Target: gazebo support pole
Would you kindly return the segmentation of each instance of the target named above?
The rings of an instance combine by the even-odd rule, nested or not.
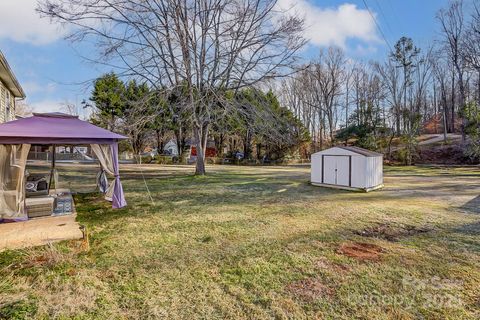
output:
[[[56,147],[54,143],[52,146],[52,160],[50,176],[49,180],[48,189],[48,194],[49,194],[51,186],[54,173],[55,169],[55,164],[56,154],[55,149]],[[55,184],[55,190],[57,186]]]

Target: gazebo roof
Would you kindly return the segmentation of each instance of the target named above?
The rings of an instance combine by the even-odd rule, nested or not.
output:
[[[88,122],[78,119],[78,116],[74,116],[61,113],[34,113],[33,116],[5,123],[0,125],[0,144],[20,144],[24,143],[29,144],[108,144],[121,139],[127,139],[126,137],[96,126]]]

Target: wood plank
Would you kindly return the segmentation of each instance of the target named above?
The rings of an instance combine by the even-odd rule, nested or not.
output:
[[[76,212],[74,203],[72,203],[73,214],[33,218],[23,222],[16,222],[0,224],[0,251],[7,249],[17,249],[36,246],[45,245],[49,243],[67,240],[79,239],[83,238],[83,234],[80,229],[80,225],[76,220]],[[69,189],[58,189],[55,191],[68,193]]]
[[[75,239],[81,239],[83,236],[79,223],[75,221],[76,214],[61,216],[36,218],[23,222],[17,222],[0,224],[0,251],[7,249],[16,249],[34,246],[44,245],[53,242]]]

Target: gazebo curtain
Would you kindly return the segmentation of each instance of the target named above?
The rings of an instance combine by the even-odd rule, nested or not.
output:
[[[112,202],[112,208],[121,208],[127,205],[124,195],[123,188],[121,183],[119,174],[118,153],[118,143],[115,143],[109,144],[91,144],[92,151],[94,152],[98,159],[100,163],[103,170],[108,174],[113,177],[113,179],[108,188],[105,194],[105,199]]]
[[[25,201],[25,167],[31,144],[0,144],[0,220],[7,220],[18,221],[27,220],[27,216],[24,205]]]

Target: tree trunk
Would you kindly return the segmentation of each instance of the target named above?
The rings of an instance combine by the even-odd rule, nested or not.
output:
[[[223,133],[221,133],[218,135],[219,136],[214,138],[215,143],[215,147],[217,151],[217,156],[223,156],[224,145],[225,139],[225,134]]]
[[[443,129],[444,143],[447,143],[447,114],[446,103],[444,104],[443,121]]]
[[[396,112],[395,110],[396,132],[397,136],[400,136],[401,134],[401,120],[399,106],[396,106],[395,108]]]
[[[160,130],[155,130],[156,136],[157,152],[160,152],[160,139],[161,141],[160,134]]]
[[[460,108],[461,108],[460,112],[463,113],[465,106],[466,96],[465,91],[465,87],[463,81],[463,73],[460,66],[459,66],[457,61],[456,66],[458,74],[459,87],[460,95]],[[462,116],[461,132],[462,138],[462,143],[465,143],[466,139],[465,129],[466,127],[466,120],[465,116]]]
[[[251,139],[252,137],[250,129],[247,129],[246,136],[245,134],[244,141],[244,159],[250,159],[251,157]]]
[[[206,174],[205,165],[205,153],[203,139],[203,132],[202,128],[197,125],[194,125],[194,130],[193,130],[195,142],[196,152],[196,166],[195,175],[204,175]]]
[[[261,158],[261,147],[262,147],[261,143],[257,143],[256,148],[256,156],[257,160],[260,160]]]
[[[392,127],[392,131],[389,139],[388,142],[387,151],[388,149],[387,155],[387,157],[390,161],[392,157],[392,152],[391,148],[393,140],[395,136],[395,132]]]
[[[451,133],[455,133],[455,77],[453,71],[452,74],[452,87],[451,106]]]
[[[434,82],[433,87],[433,100],[434,116],[433,120],[434,118],[435,133],[438,133],[437,122],[436,117],[437,119],[437,104],[436,87]]]
[[[347,79],[346,86],[346,93],[345,110],[345,128],[349,127],[348,126],[348,122],[349,104],[349,83]]]
[[[403,111],[407,110],[407,75],[406,68],[405,64],[403,68],[404,76],[404,107]],[[404,120],[403,124],[404,126],[403,131],[405,132],[406,127],[407,129],[407,125],[405,122],[405,113],[404,116]]]
[[[445,144],[447,142],[448,124],[448,116],[447,103],[446,88],[442,79],[441,86],[441,97],[443,108],[442,112],[443,114],[443,128],[444,140]]]
[[[321,108],[319,110],[319,124],[318,128],[319,136],[319,146],[320,150],[323,150],[323,135],[322,131],[323,125],[323,116]]]
[[[209,125],[210,124],[206,123],[202,126],[202,144],[204,153],[203,155],[204,161],[206,157],[207,145],[208,139]]]
[[[334,145],[334,130],[333,119],[330,119],[329,117],[329,129],[330,133],[329,131],[330,139],[330,146],[333,147]]]
[[[184,146],[182,145],[183,137],[183,133],[181,127],[178,127],[180,128],[174,130],[173,129],[176,142],[178,153],[179,159],[182,159],[184,151]]]
[[[164,135],[163,130],[155,130],[156,134],[157,146],[157,150],[158,154],[162,154],[163,153],[164,145],[163,137]]]
[[[478,69],[477,70],[478,74],[477,85],[477,109],[479,105],[480,107],[480,68]]]

